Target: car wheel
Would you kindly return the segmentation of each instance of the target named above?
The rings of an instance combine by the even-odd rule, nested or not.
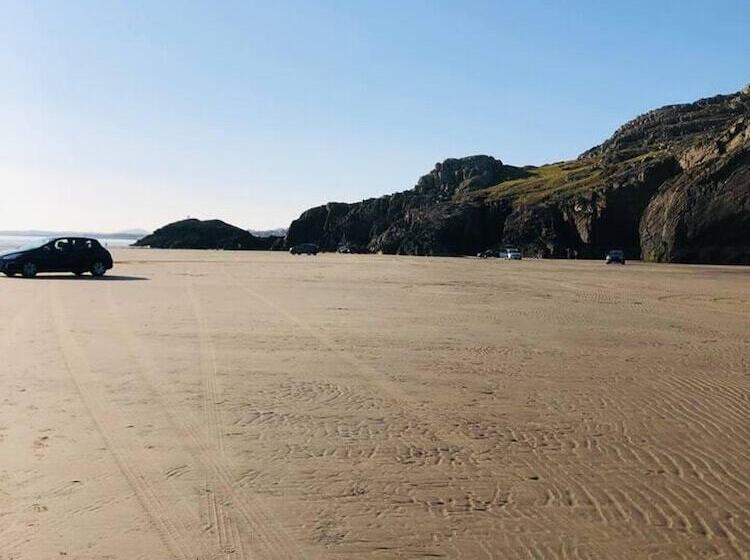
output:
[[[22,270],[22,275],[26,278],[31,278],[35,277],[38,271],[37,266],[32,262],[28,262],[23,265]]]
[[[7,271],[3,273],[8,277],[12,277],[16,274],[13,272]]]
[[[92,275],[96,277],[100,277],[104,275],[107,269],[104,263],[100,261],[98,261],[92,264],[91,271]]]

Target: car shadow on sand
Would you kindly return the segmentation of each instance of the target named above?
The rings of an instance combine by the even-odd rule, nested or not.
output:
[[[17,280],[60,280],[83,281],[110,282],[135,281],[146,281],[151,280],[146,277],[119,275],[108,275],[97,277],[86,275],[81,276],[62,274],[41,274],[31,278],[25,278],[22,276],[14,276],[8,279]]]

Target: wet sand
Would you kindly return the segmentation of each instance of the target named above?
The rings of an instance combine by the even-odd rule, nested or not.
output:
[[[526,260],[519,262],[347,255],[291,256],[286,254],[119,250],[113,275],[102,281],[69,277],[0,280],[0,560],[95,559],[155,559],[546,558],[750,558],[750,267],[743,268]]]

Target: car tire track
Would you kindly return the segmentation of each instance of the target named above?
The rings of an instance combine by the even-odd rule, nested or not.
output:
[[[135,445],[128,445],[115,434],[111,414],[104,404],[106,399],[98,388],[99,381],[92,372],[84,353],[67,325],[65,314],[58,289],[56,284],[50,284],[50,302],[52,317],[66,369],[79,396],[97,431],[103,440],[124,477],[138,499],[165,547],[172,558],[194,560],[196,551],[202,551],[206,554],[203,543],[195,537],[195,532],[184,526],[180,527],[171,521],[169,512],[139,466],[143,460],[133,458]]]
[[[113,318],[117,332],[134,359],[139,376],[151,387],[154,398],[158,400],[161,408],[169,417],[171,424],[183,434],[187,443],[192,445],[191,453],[196,462],[196,466],[202,469],[210,486],[223,502],[230,503],[239,523],[247,530],[243,533],[252,544],[249,548],[255,548],[263,560],[285,559],[292,560],[302,557],[297,548],[285,534],[277,527],[278,523],[271,519],[256,500],[236,487],[236,483],[223,458],[218,453],[217,441],[211,435],[214,430],[202,430],[199,422],[192,413],[182,408],[179,416],[171,411],[180,409],[180,404],[170,402],[168,389],[164,384],[163,377],[157,374],[158,369],[152,357],[128,327],[110,289],[108,293],[108,307]],[[232,543],[237,558],[245,558],[245,547],[240,543]],[[227,542],[233,538],[232,530],[221,528]],[[234,530],[234,535],[242,533]]]
[[[207,326],[204,312],[199,298],[195,291],[193,283],[189,277],[187,283],[187,292],[197,327],[199,342],[200,366],[203,382],[203,400],[206,428],[220,455],[224,457],[223,424],[221,412],[217,405],[220,398],[217,386],[217,367],[216,352]]]

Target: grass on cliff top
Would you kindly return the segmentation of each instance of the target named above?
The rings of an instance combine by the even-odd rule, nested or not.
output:
[[[587,160],[585,161],[572,161],[547,165],[527,170],[528,176],[522,178],[505,181],[493,187],[488,188],[484,192],[490,200],[496,200],[504,198],[512,198],[524,204],[535,204],[552,198],[556,195],[563,194],[567,195],[588,191],[598,184],[602,171],[596,166],[596,161]]]

